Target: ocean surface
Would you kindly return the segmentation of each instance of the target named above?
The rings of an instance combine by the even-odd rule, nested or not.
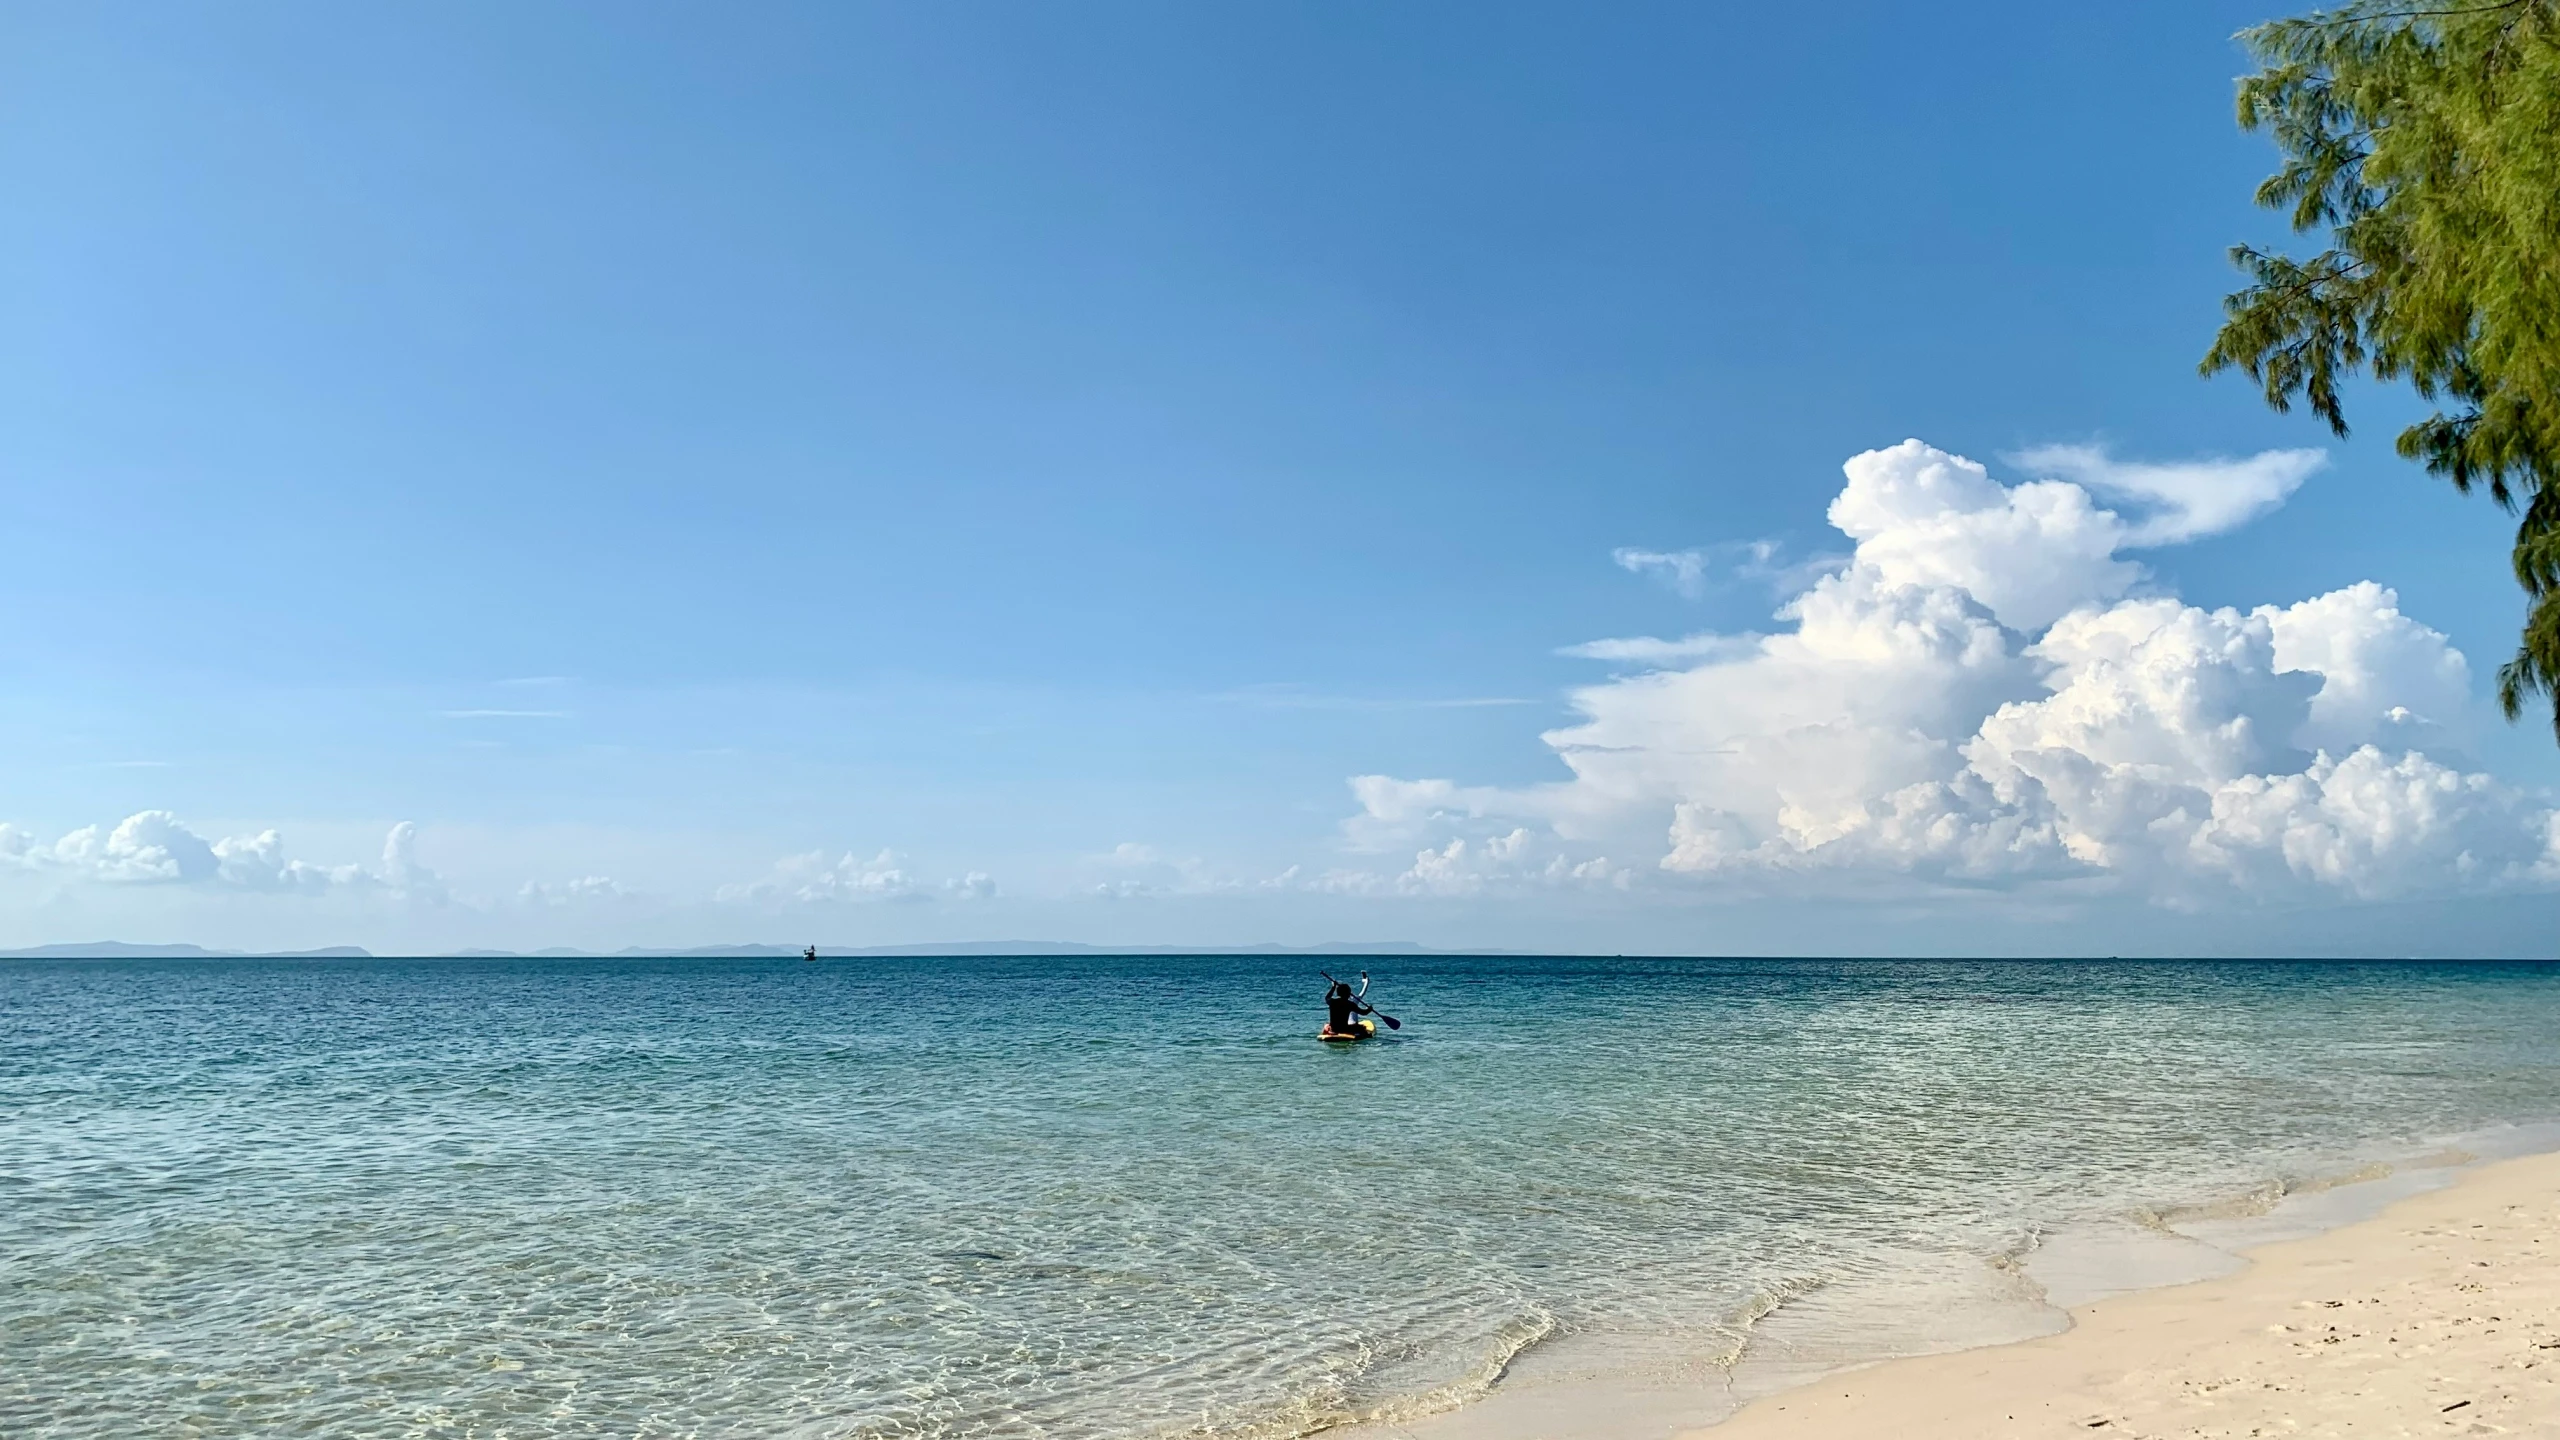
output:
[[[2021,1258],[2072,1225],[2139,1225],[2419,1156],[2495,1126],[2560,1118],[2560,968],[2518,964],[2018,963],[1081,957],[1026,960],[249,960],[0,962],[0,1425],[7,1436],[1292,1436],[1360,1416],[1419,1413],[1478,1393],[1523,1349],[1621,1339],[1711,1370],[1747,1357],[1764,1316],[1818,1315],[1844,1354],[1907,1344],[1912,1300],[1942,1317],[2038,1303]],[[1322,1045],[1319,969],[1367,967],[1403,1031],[1359,1047]]]

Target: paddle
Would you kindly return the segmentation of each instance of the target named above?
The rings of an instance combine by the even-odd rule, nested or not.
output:
[[[1390,1030],[1401,1030],[1401,1021],[1371,1006],[1371,1013],[1386,1024]],[[1319,971],[1320,975],[1330,983],[1342,984],[1327,972]],[[1364,972],[1364,983],[1367,978]]]

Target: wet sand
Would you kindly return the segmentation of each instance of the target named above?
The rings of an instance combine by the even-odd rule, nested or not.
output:
[[[1523,1388],[1426,1421],[1361,1429],[1422,1440],[1993,1440],[2092,1435],[2177,1440],[2288,1436],[2560,1435],[2560,1154],[2486,1164],[2339,1229],[2250,1249],[2247,1267],[2213,1279],[2113,1296],[2070,1310],[2067,1330],[2015,1343],[1883,1362],[1765,1395],[1731,1414],[1735,1396],[1721,1372],[1663,1370]]]

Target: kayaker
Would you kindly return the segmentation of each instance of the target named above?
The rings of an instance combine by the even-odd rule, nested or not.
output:
[[[1328,1011],[1327,1029],[1333,1033],[1346,1035],[1352,1033],[1354,1016],[1376,1013],[1353,989],[1349,983],[1335,980],[1331,984],[1326,996]],[[1367,975],[1362,975],[1362,992],[1366,993]]]

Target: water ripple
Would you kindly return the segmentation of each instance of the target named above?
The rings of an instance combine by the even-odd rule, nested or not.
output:
[[[1702,1364],[1730,1363],[1761,1316],[1796,1296],[1971,1286],[1995,1297],[2041,1228],[2097,1215],[2138,1216],[2339,1172],[2384,1148],[2553,1112],[2560,977],[2535,966],[2325,966],[1396,960],[1390,997],[1408,1030],[1356,1049],[1313,1043],[1312,976],[1291,960],[12,962],[0,972],[0,1433],[39,1436],[205,1435],[1040,1437],[1291,1435],[1359,1416],[1413,1414],[1479,1393],[1529,1348],[1568,1335],[1669,1335]]]

